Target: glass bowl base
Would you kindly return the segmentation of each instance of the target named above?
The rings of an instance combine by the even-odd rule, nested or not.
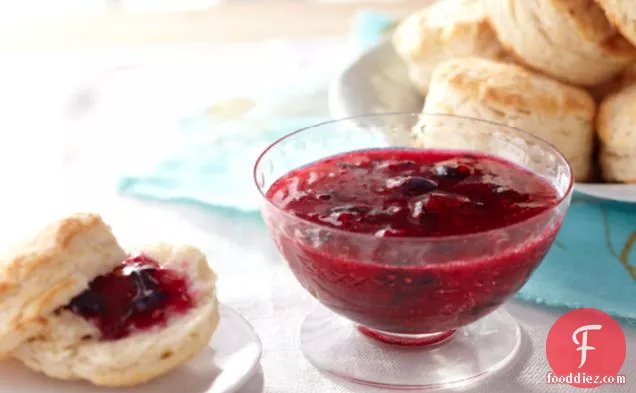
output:
[[[356,383],[380,388],[398,390],[418,390],[448,388],[469,384],[491,376],[511,362],[520,347],[521,333],[518,325],[512,316],[501,308],[476,322],[455,331],[413,336],[392,334],[358,326],[323,307],[319,307],[306,317],[301,328],[301,349],[308,360],[322,372]]]
[[[364,335],[371,338],[384,343],[394,345],[408,347],[429,347],[440,344],[453,337],[457,330],[452,330],[428,334],[418,334],[414,335],[408,334],[398,334],[371,329],[363,326],[357,326],[358,331]]]

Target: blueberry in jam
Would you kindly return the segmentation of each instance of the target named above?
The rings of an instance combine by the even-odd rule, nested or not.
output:
[[[432,191],[436,189],[438,185],[435,181],[419,176],[407,176],[399,185],[400,191],[405,195],[417,195]]]
[[[73,299],[70,306],[72,310],[77,313],[90,313],[97,314],[105,310],[106,305],[104,300],[101,296],[96,293],[92,291],[86,291]]]
[[[300,283],[330,309],[361,325],[387,332],[409,334],[433,333],[471,323],[495,309],[523,285],[549,248],[561,224],[544,213],[561,201],[558,191],[541,177],[508,161],[481,153],[415,149],[376,149],[357,151],[326,158],[288,173],[273,183],[265,195],[275,206],[303,220],[319,225],[310,229],[324,234],[310,242],[298,235],[298,221],[289,220],[290,230],[275,231],[275,241]],[[446,241],[459,235],[467,236],[465,240]],[[495,231],[522,223],[513,230]],[[480,239],[469,238],[470,234],[479,234]]]
[[[67,307],[72,312],[94,323],[101,332],[103,340],[114,340],[124,338],[136,331],[164,325],[171,316],[184,313],[194,306],[194,301],[189,291],[187,278],[175,271],[160,266],[159,262],[143,254],[131,256],[109,273],[98,277],[91,282],[88,289],[73,299]]]

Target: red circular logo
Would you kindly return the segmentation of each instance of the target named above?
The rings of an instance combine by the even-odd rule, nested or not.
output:
[[[552,377],[554,383],[565,383],[575,387],[586,388],[596,387],[609,383],[613,383],[623,364],[626,356],[626,339],[620,326],[611,316],[597,309],[585,308],[568,312],[559,318],[552,327],[549,332],[546,343],[546,355],[551,368],[554,373]]]

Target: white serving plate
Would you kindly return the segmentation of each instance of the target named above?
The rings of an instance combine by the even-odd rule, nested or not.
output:
[[[171,373],[145,384],[129,388],[111,388],[97,387],[84,382],[55,380],[31,371],[16,361],[6,361],[0,364],[0,393],[115,393],[234,393],[248,381],[258,367],[262,349],[260,340],[249,323],[234,310],[224,305],[220,305],[220,323],[208,347],[192,360]]]
[[[389,41],[385,41],[363,54],[340,73],[332,82],[329,93],[329,104],[332,115],[337,118],[343,118],[368,114],[399,112],[421,112],[423,105],[424,99],[421,95],[413,86],[409,80],[406,66],[397,55]],[[636,185],[606,184],[575,184],[575,191],[597,198],[625,202],[636,203]]]

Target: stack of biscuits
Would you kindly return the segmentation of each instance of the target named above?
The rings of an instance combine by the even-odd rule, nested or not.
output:
[[[393,37],[393,46],[407,65],[411,81],[426,98],[423,111],[479,118],[520,128],[547,140],[560,150],[570,163],[577,182],[593,181],[597,171],[605,182],[636,183],[636,165],[630,165],[636,158],[636,132],[631,129],[632,119],[636,119],[636,2],[621,0],[441,0],[407,18],[397,28]],[[419,133],[417,126],[414,130],[420,146],[433,147],[441,140],[439,134]]]

